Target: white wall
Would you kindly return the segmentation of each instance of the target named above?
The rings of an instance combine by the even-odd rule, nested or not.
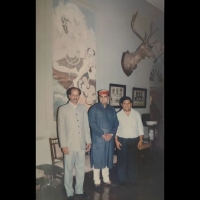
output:
[[[137,11],[139,12],[135,23],[136,30],[144,37],[145,31],[149,31],[151,20],[154,19],[154,28],[160,25],[160,31],[156,33],[156,37],[159,36],[161,42],[164,42],[164,13],[144,0],[83,0],[75,1],[73,2],[78,2],[93,7],[97,12],[97,18],[96,22],[97,26],[97,30],[96,35],[97,39],[96,62],[97,73],[96,80],[96,87],[97,91],[103,88],[105,89],[109,89],[109,83],[121,84],[126,85],[126,95],[132,97],[132,88],[135,87],[147,88],[148,92],[147,97],[149,96],[149,76],[153,63],[153,59],[146,58],[138,63],[137,69],[128,77],[124,74],[121,65],[121,59],[122,53],[129,50],[129,52],[134,52],[142,42],[133,32],[131,28],[131,22],[133,14]],[[47,163],[51,163],[48,139],[49,137],[57,135],[56,130],[56,123],[53,119],[53,96],[52,61],[52,0],[36,0],[36,165]],[[149,99],[147,98],[147,104],[146,108],[135,109],[141,114],[149,112]]]

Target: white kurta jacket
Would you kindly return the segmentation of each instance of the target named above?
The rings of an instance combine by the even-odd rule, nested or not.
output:
[[[88,115],[86,106],[78,103],[76,108],[70,103],[69,103],[60,107],[58,111],[58,134],[60,145],[61,148],[66,147],[68,147],[70,151],[78,151],[83,150],[86,148],[86,144],[91,143],[91,138],[89,125],[88,120]]]

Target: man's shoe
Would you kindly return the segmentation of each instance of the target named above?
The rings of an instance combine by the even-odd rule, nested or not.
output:
[[[101,193],[102,191],[102,189],[100,185],[95,185],[95,190],[97,193]]]
[[[74,197],[72,196],[70,196],[66,199],[69,200],[74,200]]]
[[[77,194],[75,195],[83,198],[90,198],[90,197],[87,193],[83,192],[83,194]]]
[[[108,186],[112,186],[113,187],[118,186],[118,184],[113,183],[110,181],[108,182],[104,182],[104,185]]]

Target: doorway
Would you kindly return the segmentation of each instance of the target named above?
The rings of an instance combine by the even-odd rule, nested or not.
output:
[[[156,108],[157,108],[159,115],[158,121],[158,125],[156,127],[156,138],[155,147],[156,149],[160,149],[164,150],[164,90],[162,88],[150,87],[150,94],[151,104],[153,103]],[[151,113],[152,112],[150,108],[150,114],[151,115],[153,115],[153,113]]]

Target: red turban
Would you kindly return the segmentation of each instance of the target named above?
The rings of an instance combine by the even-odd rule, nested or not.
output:
[[[109,90],[101,89],[103,90],[101,90],[98,92],[99,96],[104,95],[109,95]]]

